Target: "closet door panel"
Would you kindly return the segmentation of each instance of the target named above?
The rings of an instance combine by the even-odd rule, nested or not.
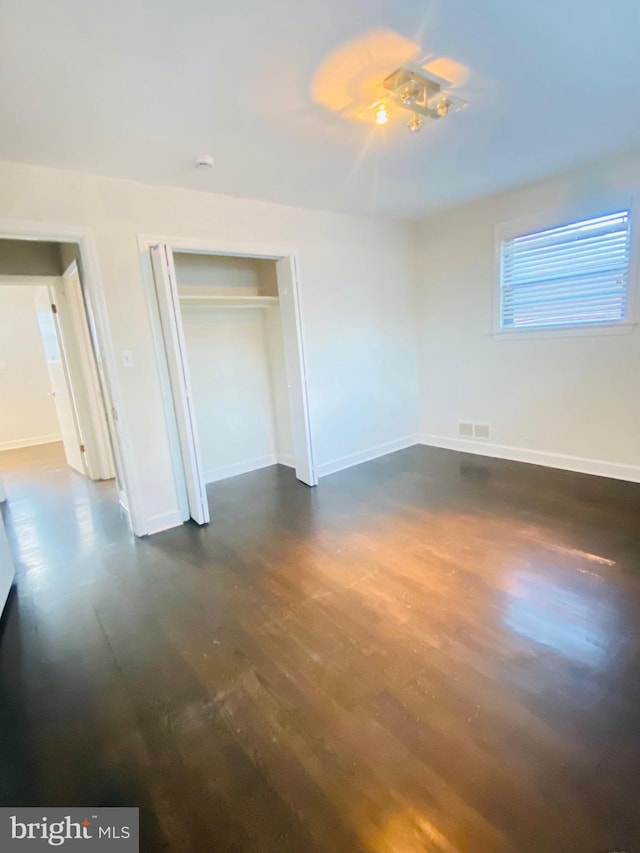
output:
[[[311,442],[304,354],[301,336],[301,325],[296,276],[295,261],[293,257],[286,257],[276,261],[276,266],[288,389],[296,475],[299,480],[311,486],[317,485],[317,478],[313,462]]]
[[[168,369],[190,516],[199,524],[205,524],[210,520],[205,481],[200,456],[198,434],[185,345],[172,252],[170,247],[165,244],[159,244],[150,249],[155,282],[155,286],[167,360]]]

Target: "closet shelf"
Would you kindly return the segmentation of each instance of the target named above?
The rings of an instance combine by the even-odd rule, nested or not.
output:
[[[185,305],[216,307],[253,308],[263,308],[278,307],[280,298],[271,296],[254,296],[184,295],[179,295],[179,300],[181,304]]]

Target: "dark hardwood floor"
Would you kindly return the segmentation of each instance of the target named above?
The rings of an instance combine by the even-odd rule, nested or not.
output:
[[[144,540],[131,539],[110,484],[90,484],[64,467],[58,446],[0,454],[10,500],[3,511],[18,561],[18,588],[3,619],[0,645],[1,805],[136,805],[141,807],[142,851],[287,853],[592,853],[640,849],[640,486],[425,448],[412,448],[326,478],[315,491],[303,486],[286,468],[274,467],[216,484],[210,490],[214,521],[205,529],[191,525]]]

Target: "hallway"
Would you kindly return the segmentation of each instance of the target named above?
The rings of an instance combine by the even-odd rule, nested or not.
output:
[[[0,456],[10,501],[3,511],[17,554],[18,588],[3,619],[0,647],[0,805],[139,805],[144,853],[255,853],[553,853],[592,853],[640,848],[640,829],[635,792],[640,771],[640,531],[640,486],[417,446],[333,475],[313,491],[295,480],[292,470],[275,466],[210,486],[213,523],[204,529],[190,524],[145,540],[132,539],[110,483],[88,483],[65,468],[54,445]]]

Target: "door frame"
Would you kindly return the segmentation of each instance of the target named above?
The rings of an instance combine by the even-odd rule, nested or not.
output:
[[[253,243],[193,238],[172,235],[138,234],[138,242],[142,275],[150,318],[157,366],[162,388],[163,405],[171,452],[177,500],[179,504],[185,505],[185,473],[181,456],[181,447],[176,423],[172,389],[168,374],[167,355],[159,312],[150,249],[157,244],[166,244],[172,252],[252,258],[277,261],[288,259],[291,271],[292,292],[298,350],[299,367],[306,447],[310,465],[312,485],[318,485],[318,476],[314,458],[308,390],[308,377],[305,354],[306,346],[298,271],[297,252],[290,247],[277,246]]]
[[[0,239],[7,239],[43,242],[67,243],[77,245],[82,263],[82,277],[83,293],[88,310],[92,315],[95,328],[95,339],[89,330],[96,367],[101,384],[114,457],[120,501],[127,516],[131,531],[137,536],[147,535],[148,531],[142,505],[133,474],[135,467],[131,452],[130,431],[127,423],[122,390],[116,367],[117,363],[114,344],[109,322],[93,233],[90,228],[15,219],[0,219]]]

